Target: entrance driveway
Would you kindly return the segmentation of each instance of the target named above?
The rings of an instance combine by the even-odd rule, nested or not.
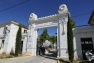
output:
[[[55,59],[50,57],[44,56],[46,57],[37,56],[37,58],[29,61],[25,63],[57,63]]]
[[[16,58],[12,59],[4,59],[0,60],[0,63],[57,63],[56,59],[56,55],[57,55],[55,50],[49,50],[51,51],[47,54],[41,56],[29,57]]]
[[[57,63],[55,59],[50,57],[44,56],[37,56],[35,57],[30,57],[22,58],[12,59],[8,59],[0,60],[0,63]]]

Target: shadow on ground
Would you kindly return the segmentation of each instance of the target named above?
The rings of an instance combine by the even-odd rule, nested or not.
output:
[[[75,61],[74,63],[94,63],[94,62],[88,61],[83,61],[79,62]],[[60,59],[60,61],[59,59],[60,63],[69,63],[71,62],[67,61]]]
[[[41,55],[44,57],[50,59],[57,60],[57,52],[55,51],[49,51],[49,53],[44,55]]]
[[[94,63],[94,62],[88,61],[82,61],[80,62],[78,63]]]
[[[49,51],[49,53],[41,56],[49,59],[57,60],[57,52],[55,51]],[[83,61],[79,62],[78,62],[77,61],[73,63],[77,63],[94,63],[94,62],[87,61]],[[67,61],[60,59],[60,61],[59,59],[60,63],[69,63],[71,62]]]

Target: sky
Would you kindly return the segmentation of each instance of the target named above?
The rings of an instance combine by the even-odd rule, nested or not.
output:
[[[4,9],[5,9],[20,3],[25,1],[27,0],[0,0],[0,24],[11,20],[15,20],[24,25],[26,26],[30,25],[28,23],[29,17],[31,13],[35,13],[38,17],[38,18],[51,15],[56,14],[58,14],[58,10],[60,5],[65,4],[66,4],[71,15],[71,17],[75,22],[77,27],[78,26],[83,25],[87,25],[88,23],[88,21],[92,12],[94,8],[94,0],[31,0],[25,3],[15,7],[11,8],[7,10],[5,10]],[[56,28],[50,28],[49,27],[48,32],[50,35],[55,35],[56,31]],[[44,29],[40,29],[38,33],[41,34],[43,30]],[[4,10],[3,12],[2,10],[3,10]],[[83,15],[84,14],[86,15]]]

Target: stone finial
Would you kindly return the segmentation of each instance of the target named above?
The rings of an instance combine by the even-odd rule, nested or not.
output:
[[[60,14],[64,13],[68,13],[68,10],[66,5],[64,4],[62,4],[59,8],[58,13]]]
[[[33,13],[31,13],[29,19],[30,20],[37,20],[37,15]]]

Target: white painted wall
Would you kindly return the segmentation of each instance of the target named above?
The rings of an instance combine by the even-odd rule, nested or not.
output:
[[[8,30],[6,36],[4,38],[3,30],[4,32],[4,27],[6,27],[6,26],[10,28],[10,24],[5,24],[7,25],[3,25],[1,26],[0,24],[0,38],[1,44],[3,39],[4,41],[4,45],[0,51],[0,53],[7,51],[5,50],[7,46],[8,42],[7,44],[8,38]]]
[[[10,25],[8,25],[8,30],[9,28],[10,32],[6,34],[4,40],[5,40],[4,45],[4,47],[0,50],[1,54],[2,52],[6,52],[8,55],[13,48],[14,53],[15,52],[15,48],[16,36],[18,29],[19,28],[18,25],[14,24],[15,23],[10,23]],[[0,32],[1,30],[0,37],[2,36],[3,37],[4,36],[3,33],[4,27],[8,24],[4,24],[6,25],[0,27]],[[26,45],[25,43],[27,43],[24,41],[27,41],[27,37],[26,39],[27,33],[25,37],[24,35],[25,39],[23,39],[23,44]],[[26,28],[22,27],[22,36],[24,33],[24,29],[27,30]],[[23,52],[25,52],[26,46],[23,46]],[[1,37],[0,41],[1,44],[2,39]]]
[[[91,27],[82,28],[84,27],[80,28],[75,28],[74,31],[74,39],[75,37],[74,42],[75,46],[74,47],[76,51],[75,52],[75,56],[77,53],[77,55],[81,60],[83,58],[82,53],[81,42],[80,38],[90,38],[91,37],[93,41],[93,47],[94,45],[94,29]]]
[[[4,27],[0,27],[0,36],[4,35],[3,34]]]
[[[0,27],[0,48],[2,43],[2,38],[1,38],[3,35],[3,31],[4,27]],[[0,51],[1,54],[3,49],[3,48],[1,48]]]
[[[28,38],[27,37],[27,33],[25,37],[24,38],[23,40],[22,38],[23,43],[23,47],[22,52],[24,55],[27,51],[27,42]]]
[[[15,53],[15,45],[16,35],[18,30],[18,26],[17,26],[13,24],[11,24],[10,27],[10,31],[8,40],[8,44],[6,50],[7,53],[10,53],[11,49],[13,49]]]

